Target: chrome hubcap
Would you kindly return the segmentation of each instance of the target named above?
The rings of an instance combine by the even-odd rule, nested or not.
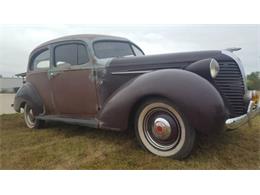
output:
[[[32,109],[30,107],[28,114],[28,118],[31,123],[34,123],[35,119]]]
[[[28,106],[26,106],[24,113],[25,111],[25,119],[27,124],[31,129],[35,124],[35,120],[36,120],[32,110],[33,109]]]
[[[155,137],[161,140],[167,140],[170,136],[172,131],[171,128],[170,124],[166,119],[162,118],[156,118],[154,122],[153,128],[152,131]]]

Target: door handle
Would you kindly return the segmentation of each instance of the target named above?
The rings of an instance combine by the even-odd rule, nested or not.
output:
[[[50,72],[49,75],[50,80],[51,79],[55,77],[55,73],[54,72]]]
[[[49,72],[49,79],[51,79],[60,74],[62,72]]]

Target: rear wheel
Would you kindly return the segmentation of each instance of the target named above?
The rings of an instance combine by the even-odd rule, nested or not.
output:
[[[196,135],[195,130],[191,128],[186,119],[183,115],[173,104],[166,100],[162,99],[151,99],[153,100],[146,101],[139,109],[136,116],[135,124],[136,134],[137,138],[142,146],[153,154],[164,157],[171,157],[177,159],[182,159],[188,156],[191,152],[193,148],[195,140]]]
[[[24,109],[24,119],[27,126],[27,127],[32,129],[33,128],[34,128],[38,129],[43,127],[44,123],[44,121],[37,119],[36,118],[31,107],[32,106],[30,106],[27,104],[25,104]]]

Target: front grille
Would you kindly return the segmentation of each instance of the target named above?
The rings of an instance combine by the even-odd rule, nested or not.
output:
[[[219,62],[220,68],[219,74],[218,75],[215,80],[215,82],[216,86],[223,98],[228,109],[230,113],[230,117],[235,117],[244,114],[246,111],[246,106],[244,100],[244,92],[245,94],[243,78],[240,69],[236,63],[236,62],[231,61],[228,62]]]

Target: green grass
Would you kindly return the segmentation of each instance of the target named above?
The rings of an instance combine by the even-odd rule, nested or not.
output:
[[[214,137],[200,136],[198,140],[194,151],[190,157],[183,161],[179,161],[167,158],[163,158],[155,156],[141,149],[138,144],[133,134],[125,132],[114,132],[69,125],[50,123],[45,129],[37,130],[27,129],[24,123],[22,115],[18,114],[0,115],[0,169],[259,169],[260,167],[260,115],[253,120],[251,129],[246,125],[235,131],[223,133]]]

